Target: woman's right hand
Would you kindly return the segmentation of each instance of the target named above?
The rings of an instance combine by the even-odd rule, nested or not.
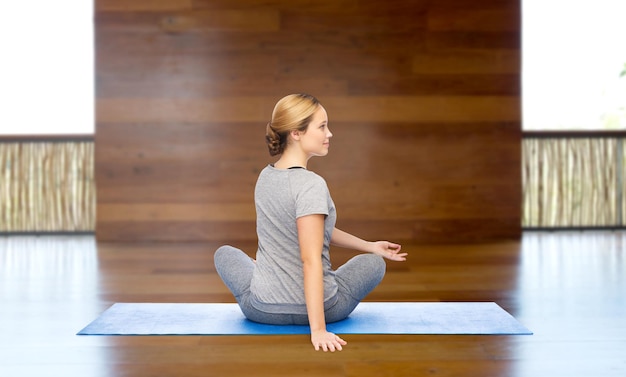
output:
[[[337,350],[341,351],[343,346],[348,343],[335,334],[324,330],[311,331],[311,341],[316,351],[319,351],[320,347],[324,352],[328,351],[333,352]]]
[[[401,253],[401,245],[386,241],[377,241],[375,242],[371,242],[372,248],[371,252],[375,254],[379,255],[387,259],[395,261],[405,261],[406,259],[407,253]]]

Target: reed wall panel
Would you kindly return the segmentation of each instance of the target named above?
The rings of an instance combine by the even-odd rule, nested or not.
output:
[[[623,228],[626,224],[624,217],[626,211],[624,175],[626,171],[626,160],[624,156],[625,139],[623,133],[591,137],[544,137],[538,138],[528,137],[523,140],[523,209],[522,226],[529,228],[567,228],[586,227]]]
[[[264,129],[276,100],[289,93],[308,92],[318,96],[328,111],[333,138],[329,156],[310,160],[309,167],[326,178],[338,208],[338,226],[366,238],[385,238],[423,242],[458,242],[519,237],[521,232],[520,0],[459,0],[329,1],[228,0],[150,1],[96,0],[96,167],[98,202],[96,234],[100,240],[148,240],[171,241],[220,240],[255,240],[253,189],[258,173],[271,159],[264,144]]]
[[[90,141],[70,141],[64,142],[46,141],[1,141],[0,146],[0,233],[93,232],[95,225],[96,196],[94,180],[94,143]]]

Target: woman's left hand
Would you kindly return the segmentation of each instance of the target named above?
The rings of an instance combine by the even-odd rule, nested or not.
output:
[[[386,241],[377,241],[372,243],[372,252],[377,255],[379,255],[387,259],[395,261],[405,261],[408,254],[406,253],[401,253],[401,245],[393,243]]]

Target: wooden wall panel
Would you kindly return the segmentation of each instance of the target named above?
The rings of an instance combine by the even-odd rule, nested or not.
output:
[[[99,240],[199,241],[203,240],[244,241],[255,240],[253,189],[258,172],[271,160],[264,143],[264,129],[276,101],[287,93],[308,92],[317,96],[328,110],[333,139],[329,156],[310,160],[310,168],[326,178],[338,208],[338,226],[366,238],[385,238],[423,242],[461,242],[520,237],[521,200],[520,47],[520,0],[396,0],[392,1],[358,0],[333,1],[327,0],[232,0],[146,1],[96,0],[96,171],[98,204],[96,232]]]

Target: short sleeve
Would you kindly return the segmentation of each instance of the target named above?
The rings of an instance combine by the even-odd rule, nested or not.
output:
[[[329,191],[325,181],[320,177],[316,175],[311,175],[300,187],[295,197],[296,211],[296,218],[314,214],[322,214],[328,216],[331,205]]]

